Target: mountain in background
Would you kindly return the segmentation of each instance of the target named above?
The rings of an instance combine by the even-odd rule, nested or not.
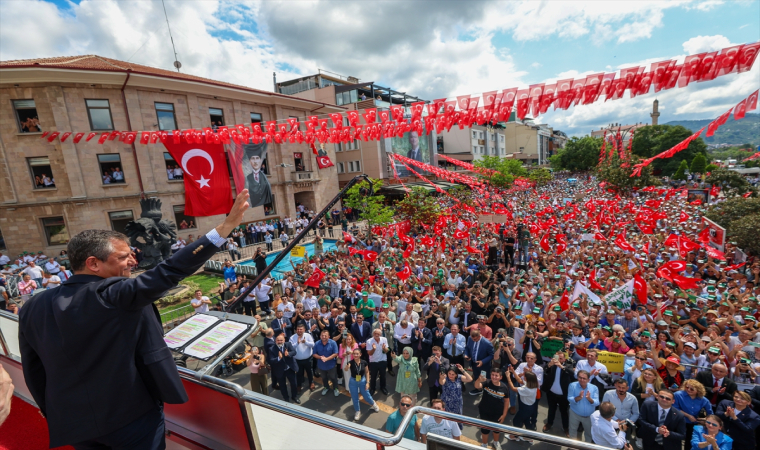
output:
[[[748,113],[744,118],[738,121],[733,120],[733,114],[724,125],[720,127],[712,137],[705,138],[706,129],[701,136],[706,144],[723,144],[738,145],[749,143],[755,146],[760,145],[760,114],[756,114]],[[688,120],[667,122],[665,125],[680,125],[694,132],[698,131],[701,127],[705,127],[714,119],[707,119],[703,120]]]

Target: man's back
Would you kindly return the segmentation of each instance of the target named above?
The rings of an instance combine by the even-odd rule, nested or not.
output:
[[[176,253],[174,257],[135,278],[103,278],[93,275],[74,275],[61,286],[41,293],[25,304],[20,313],[19,338],[26,382],[34,399],[48,419],[51,446],[69,444],[103,436],[124,426],[158,405],[158,400],[179,404],[187,399],[170,352],[163,341],[163,333],[153,302],[180,280],[196,271],[217,249],[207,238],[202,238]]]

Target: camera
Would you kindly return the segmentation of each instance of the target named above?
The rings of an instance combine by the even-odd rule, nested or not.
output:
[[[503,312],[503,308],[501,307],[497,307],[496,310],[498,313],[502,313]]]
[[[635,429],[635,424],[629,419],[625,419],[623,422],[629,430],[631,430]]]

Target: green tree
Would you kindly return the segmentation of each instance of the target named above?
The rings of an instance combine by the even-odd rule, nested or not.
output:
[[[704,181],[709,185],[720,186],[723,193],[728,197],[730,197],[742,195],[751,190],[756,196],[757,189],[752,187],[746,179],[742,175],[735,171],[722,168],[718,168],[710,172],[712,173]]]
[[[631,190],[635,187],[640,188],[659,184],[657,180],[652,176],[653,170],[651,165],[644,167],[639,177],[631,177],[633,170],[633,165],[639,163],[639,159],[634,157],[630,163],[626,164],[621,161],[617,155],[614,155],[612,159],[607,161],[597,168],[597,175],[600,180],[604,181],[613,188],[622,191],[626,192]]]
[[[361,220],[366,220],[368,224],[370,237],[372,227],[388,224],[394,221],[395,212],[394,208],[385,205],[385,196],[379,195],[365,196],[367,187],[365,183],[358,183],[348,190],[342,200],[344,205],[348,207],[359,211],[359,216]],[[372,180],[373,189],[376,193],[383,185],[382,180]]]
[[[727,240],[736,241],[738,246],[746,252],[760,253],[760,240],[757,239],[757,230],[760,229],[760,198],[749,198],[735,197],[711,206],[705,214],[708,219],[712,220],[727,230]]]
[[[677,180],[686,180],[687,177],[686,174],[688,167],[686,160],[681,160],[681,162],[678,168],[675,173],[675,174],[672,175],[672,179]]]
[[[585,136],[581,138],[577,137],[572,137],[558,153],[550,158],[550,162],[553,168],[560,170],[581,171],[589,170],[597,166],[603,139],[589,136]]]
[[[692,131],[680,125],[657,125],[655,126],[647,126],[636,129],[631,148],[632,153],[644,158],[648,158],[668,150],[692,135]],[[697,153],[707,154],[707,148],[702,138],[697,138],[689,144],[687,148],[677,153],[671,158],[655,160],[652,164],[655,174],[672,175],[678,168],[682,160],[691,161]]]
[[[434,196],[428,190],[421,187],[413,187],[409,193],[400,201],[395,204],[397,220],[408,220],[414,225],[422,224],[429,225],[433,224],[443,212],[443,208]]]
[[[490,173],[480,173],[480,177],[495,186],[503,188],[510,188],[515,178],[519,177],[523,177],[527,175],[527,171],[522,165],[522,161],[509,158],[502,158],[494,156],[484,156],[479,160],[475,161],[474,165],[478,168],[489,169],[495,172]]]
[[[705,169],[705,172],[703,173],[709,173],[718,168],[720,166],[718,166],[714,164],[708,164]]]
[[[548,169],[544,168],[537,168],[530,171],[528,177],[531,181],[535,182],[538,186],[542,186],[548,184],[552,179],[552,174]]]
[[[704,154],[698,153],[692,161],[690,169],[692,173],[702,174],[706,173],[707,160]]]

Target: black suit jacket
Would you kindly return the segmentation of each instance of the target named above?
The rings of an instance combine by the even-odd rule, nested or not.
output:
[[[359,326],[357,322],[351,325],[350,331],[353,336],[359,344],[366,342],[372,336],[371,327],[369,323],[363,320],[361,328]]]
[[[268,344],[267,354],[268,362],[271,368],[272,375],[276,378],[282,378],[288,368],[296,372],[298,371],[298,365],[295,358],[296,352],[295,348],[291,343],[286,341],[283,346],[288,353],[288,356],[283,356],[280,360],[279,355],[280,351],[275,342],[271,340]]]
[[[423,328],[420,340],[415,333],[420,328],[415,328],[412,335],[410,345],[416,354],[426,357],[432,353],[432,334],[429,328]],[[420,354],[419,344],[421,339],[422,342],[422,349]]]
[[[705,388],[706,393],[705,397],[714,407],[723,400],[733,401],[733,395],[737,389],[736,383],[728,378],[727,376],[723,378],[721,387],[725,387],[726,389],[723,394],[719,394],[717,401],[713,404],[713,389],[714,385],[712,373],[710,370],[704,370],[697,373],[696,377],[696,381],[700,382]]]
[[[449,359],[448,359],[443,356],[440,357],[441,362],[438,366],[436,371],[436,363],[428,364],[428,359],[426,359],[421,370],[427,373],[428,381],[428,385],[431,387],[435,386],[435,383],[438,381],[440,373],[446,373],[451,366]]]
[[[556,377],[557,371],[560,371],[560,387],[563,393],[567,395],[569,384],[575,381],[574,373],[574,369],[571,361],[568,360],[563,367],[554,366],[544,371],[543,382],[541,390],[548,393],[553,385]]]
[[[175,253],[170,259],[134,278],[115,277],[106,279],[90,275],[75,275],[58,287],[39,294],[26,303],[19,316],[19,340],[26,383],[36,403],[47,417],[52,448],[99,437],[121,428],[157,406],[158,402],[183,403],[187,398],[170,351],[165,345],[158,313],[153,303],[169,289],[201,267],[218,249],[204,236]]]
[[[431,329],[432,337],[432,346],[439,346],[443,351],[444,340],[445,336],[450,333],[450,329],[444,326],[441,332],[441,337],[436,336],[437,327]]]
[[[465,325],[465,321],[464,317],[467,316],[467,325],[468,327],[474,324],[478,323],[477,318],[477,314],[474,312],[467,313],[463,308],[459,313],[458,316],[460,320],[459,325],[460,333],[468,337],[470,336],[469,330],[464,330]]]
[[[640,411],[639,426],[636,433],[642,438],[644,444],[644,448],[652,448],[656,446],[655,437],[659,426],[658,407],[658,402],[646,402],[642,404]],[[666,416],[664,423],[670,433],[668,437],[663,438],[663,446],[665,450],[681,450],[682,442],[685,438],[685,419],[682,412],[671,406],[670,410]]]
[[[284,317],[281,319],[275,319],[271,322],[270,326],[274,333],[275,338],[280,334],[285,333],[286,340],[290,340],[289,339],[293,333],[293,328],[291,320]],[[282,320],[285,324],[285,328],[282,327],[280,320]]]

